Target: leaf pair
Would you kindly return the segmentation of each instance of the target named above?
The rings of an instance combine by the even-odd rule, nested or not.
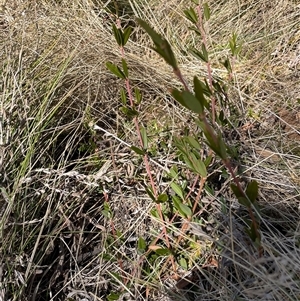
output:
[[[204,95],[205,93],[204,88],[205,84],[203,83],[195,76],[194,79],[194,90],[195,94],[186,90],[182,91],[175,89],[172,91],[172,95],[181,105],[194,112],[198,114],[202,114],[204,112],[204,108],[208,108],[209,106],[207,101]]]
[[[184,15],[185,13],[186,18],[194,24],[197,25],[198,19],[198,17],[194,9],[191,6],[191,8],[184,10]],[[203,4],[204,16],[207,22],[210,18],[210,9],[207,3],[205,3]],[[199,1],[195,0],[193,2],[197,5],[199,5]]]
[[[240,53],[242,48],[242,43],[238,44],[237,41],[237,35],[238,34],[234,33],[233,32],[232,37],[229,42],[229,47],[233,56],[237,57]]]
[[[207,177],[207,172],[205,163],[199,158],[199,152],[201,148],[200,144],[199,143],[194,137],[190,136],[185,136],[185,137],[181,139],[178,138],[174,138],[175,145],[182,155],[184,161],[189,168],[196,173],[203,177]]]
[[[122,58],[122,64],[123,70],[117,65],[111,62],[107,62],[106,65],[107,69],[109,70],[115,75],[121,79],[125,79],[128,78],[128,68],[127,63],[124,58],[123,60]]]
[[[254,180],[248,184],[248,185],[245,192],[243,191],[238,187],[234,184],[231,184],[231,188],[233,192],[237,198],[240,204],[244,205],[245,207],[250,208],[252,203],[254,205],[258,196],[258,183]]]
[[[121,47],[125,46],[129,38],[132,31],[132,27],[127,27],[124,31],[121,29],[116,27],[114,23],[113,25],[113,32],[116,40],[119,46]]]
[[[208,122],[205,117],[206,116],[200,116],[199,120],[196,120],[197,125],[201,128],[203,132],[206,139],[205,143],[224,161],[228,160],[227,159],[227,147],[222,137],[221,133],[216,133],[212,127]]]
[[[192,215],[192,211],[189,206],[183,203],[185,199],[184,194],[182,187],[174,182],[173,181],[170,185],[172,189],[176,194],[177,195],[172,196],[173,203],[175,207],[181,215],[185,218],[191,217]]]
[[[191,50],[190,50],[193,55],[197,58],[201,60],[206,63],[210,62],[209,61],[209,58],[207,50],[203,42],[201,48],[202,51],[200,51],[195,48],[191,48]]]

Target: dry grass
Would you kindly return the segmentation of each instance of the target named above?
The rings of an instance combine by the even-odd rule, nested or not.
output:
[[[134,127],[119,111],[119,92],[122,82],[111,75],[104,66],[107,61],[120,62],[121,56],[111,32],[113,16],[100,9],[104,2],[111,6],[113,1],[80,0],[72,1],[16,1],[4,1],[0,9],[0,76],[0,179],[1,183],[0,204],[0,300],[105,300],[115,292],[123,292],[118,300],[300,300],[299,226],[300,142],[299,112],[300,90],[300,7],[297,1],[279,0],[271,1],[209,1],[213,16],[206,27],[213,64],[213,75],[226,80],[226,73],[219,60],[228,55],[227,40],[234,31],[243,43],[243,51],[235,66],[235,84],[229,87],[229,99],[237,109],[230,117],[238,137],[229,140],[239,148],[245,179],[257,179],[261,187],[259,200],[262,205],[262,242],[266,252],[264,258],[257,258],[243,231],[245,213],[228,192],[228,181],[220,178],[221,170],[210,170],[209,185],[214,188],[214,194],[203,193],[200,206],[202,210],[201,225],[191,222],[189,232],[181,232],[181,225],[165,223],[170,230],[169,238],[176,253],[191,259],[188,273],[178,266],[172,267],[165,255],[152,260],[143,258],[137,247],[138,237],[144,237],[148,244],[160,235],[163,223],[151,215],[154,205],[145,191],[147,179],[142,160],[130,150],[129,145],[137,145],[137,136]],[[168,89],[178,84],[168,67],[150,48],[150,39],[136,26],[133,35],[126,48],[132,86],[140,89],[145,96],[140,110],[140,122],[147,128],[150,141],[152,171],[161,192],[169,191],[170,181],[165,174],[173,165],[179,166],[189,179],[193,179],[179,162],[172,144],[173,137],[182,134],[184,129],[194,131],[190,114],[176,104],[169,96]],[[182,11],[187,5],[186,1],[132,0],[121,20],[125,25],[132,21],[135,15],[148,21],[158,31],[165,35],[174,48],[184,74],[190,79],[194,75],[205,76],[206,68],[190,54],[184,55],[189,47],[199,45],[199,40],[190,33]],[[109,202],[112,219],[103,215],[103,201]],[[183,235],[185,244],[177,243],[177,235]],[[149,273],[143,271],[148,265]]]

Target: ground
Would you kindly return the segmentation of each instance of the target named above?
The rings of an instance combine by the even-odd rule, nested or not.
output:
[[[151,49],[151,39],[136,22],[137,17],[145,20],[169,41],[184,77],[191,86],[195,75],[201,80],[209,79],[207,65],[190,52],[192,46],[201,50],[202,38],[188,29],[192,25],[185,17],[184,10],[196,6],[193,2],[174,0],[95,1],[90,0],[58,1],[13,0],[0,2],[1,105],[0,110],[0,300],[293,300],[300,300],[299,222],[300,146],[299,108],[300,99],[300,4],[293,0],[257,1],[247,0],[207,1],[212,15],[204,24],[213,79],[224,88],[217,98],[217,112],[224,112],[227,121],[217,126],[232,155],[231,162],[244,188],[255,179],[259,185],[258,200],[262,255],[244,230],[248,226],[249,212],[237,200],[230,188],[232,177],[220,160],[206,145],[195,114],[182,107],[171,95],[171,88],[181,88],[181,84],[165,61]],[[113,35],[112,24],[118,24],[118,16],[123,29],[131,25],[133,31],[123,51],[128,65],[131,90],[136,97],[136,88],[143,96],[141,103],[136,105],[138,128],[144,130],[148,142],[147,153],[149,168],[145,165],[144,156],[132,150],[131,146],[141,148],[134,119],[121,111],[120,88],[128,98],[125,82],[107,70],[107,61],[121,66],[122,53]],[[186,164],[178,146],[183,144],[191,153],[198,142],[197,158],[207,159],[207,176],[201,176]],[[242,51],[234,58],[230,55],[229,41],[235,33]],[[228,73],[223,63],[226,58],[231,59],[232,73]]]

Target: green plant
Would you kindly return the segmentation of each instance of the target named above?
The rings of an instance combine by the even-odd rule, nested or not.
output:
[[[192,52],[201,60],[207,64],[209,84],[205,81],[201,81],[195,76],[193,82],[193,90],[190,89],[185,80],[179,67],[171,47],[167,40],[152,29],[145,21],[138,19],[137,21],[150,36],[155,46],[153,49],[173,68],[173,72],[178,78],[183,85],[184,90],[172,89],[172,96],[182,105],[199,116],[195,121],[204,134],[204,141],[213,152],[220,158],[232,177],[233,181],[231,188],[239,203],[247,208],[250,219],[246,232],[259,250],[260,257],[262,256],[261,237],[259,230],[259,222],[257,214],[260,211],[257,203],[258,189],[258,185],[256,181],[251,181],[244,191],[240,180],[235,173],[231,161],[231,154],[230,150],[222,136],[222,131],[215,125],[216,115],[216,110],[215,95],[223,92],[217,85],[213,86],[213,81],[204,29],[203,28],[201,6],[197,4],[196,11],[192,8],[184,11],[186,16],[193,24],[192,30],[197,34],[202,36],[203,41],[201,50],[193,49]],[[199,152],[200,145],[194,137],[187,137],[187,141],[190,145],[192,149],[187,150],[177,142],[177,146],[181,152],[187,165],[202,177],[206,177],[206,169],[205,162],[196,157]],[[237,42],[237,37],[234,33],[229,43],[233,57],[237,57],[241,49]],[[205,19],[209,20],[210,14],[208,4],[204,3],[203,8]],[[176,201],[178,209],[187,216],[191,212],[184,206],[180,207]],[[227,58],[227,69],[230,75],[233,71]],[[180,190],[176,189],[178,195]],[[210,103],[207,98],[210,97]]]
[[[175,75],[183,85],[183,90],[173,89],[172,96],[182,105],[197,115],[194,121],[204,136],[200,139],[194,135],[188,135],[178,138],[174,138],[175,145],[179,152],[179,157],[196,177],[192,188],[187,189],[187,181],[178,183],[179,175],[176,169],[171,169],[169,175],[171,180],[170,187],[174,194],[162,193],[158,191],[150,169],[148,148],[149,142],[146,128],[140,125],[138,107],[142,100],[142,94],[137,87],[132,92],[129,76],[130,72],[126,61],[124,47],[128,41],[133,28],[128,27],[123,30],[117,18],[117,26],[113,24],[113,33],[122,54],[121,65],[107,61],[106,66],[115,76],[124,81],[125,87],[120,89],[121,111],[129,120],[133,120],[139,141],[139,146],[131,146],[132,150],[143,158],[150,185],[145,188],[149,196],[156,204],[156,209],[152,210],[152,215],[161,220],[163,227],[163,231],[154,241],[149,244],[141,237],[138,242],[137,249],[144,254],[139,261],[144,262],[147,258],[147,263],[143,269],[144,273],[150,277],[149,265],[153,269],[158,256],[165,256],[171,260],[174,271],[176,271],[174,258],[182,268],[188,269],[188,257],[182,253],[176,252],[169,240],[168,232],[174,232],[178,230],[171,225],[179,216],[184,221],[181,226],[181,233],[187,232],[189,220],[201,223],[200,211],[198,203],[208,175],[207,169],[210,165],[213,158],[213,153],[219,157],[231,176],[233,182],[230,186],[239,203],[247,208],[250,220],[246,222],[247,226],[245,231],[257,248],[260,256],[262,256],[262,249],[260,241],[259,220],[259,208],[257,202],[258,186],[256,181],[251,181],[245,190],[231,163],[232,155],[236,154],[226,143],[222,135],[222,126],[228,124],[222,109],[218,110],[216,100],[226,97],[226,86],[212,76],[211,65],[206,37],[203,25],[203,19],[200,4],[195,9],[191,8],[184,11],[186,16],[193,24],[192,30],[202,37],[202,43],[201,50],[194,48],[190,50],[193,54],[207,65],[208,80],[201,81],[195,76],[193,80],[193,89],[190,88],[179,67],[171,46],[168,41],[151,28],[144,20],[137,19],[138,23],[150,36],[155,45],[154,49],[172,68]],[[241,49],[237,42],[237,37],[234,33],[229,43],[232,56],[235,60]],[[192,205],[189,196],[197,184],[201,185],[196,199]],[[229,80],[231,80],[233,70],[230,61],[227,57],[224,64],[229,74]],[[210,11],[208,5],[204,4],[203,8],[205,21],[210,19]],[[203,142],[211,149],[206,156],[201,153],[203,146]],[[176,245],[184,244],[182,234],[176,241]],[[164,226],[168,224],[168,229]]]

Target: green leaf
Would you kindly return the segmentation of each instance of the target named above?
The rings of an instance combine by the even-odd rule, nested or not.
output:
[[[185,145],[183,141],[181,141],[183,140],[176,137],[174,137],[174,143],[175,145],[182,154],[187,155],[187,153]]]
[[[201,148],[200,144],[199,143],[195,138],[191,136],[187,136],[186,138],[188,143],[192,146],[191,147],[195,148],[196,150],[200,150]]]
[[[147,133],[145,127],[141,127],[140,130],[143,143],[143,149],[146,150],[147,150],[148,146],[148,140]]]
[[[120,111],[128,117],[131,118],[138,116],[138,112],[135,110],[130,108],[124,107],[122,107],[121,106]]]
[[[133,146],[129,147],[136,153],[140,155],[144,155],[147,153],[145,151],[137,147]]]
[[[254,203],[256,200],[258,196],[258,185],[257,181],[253,180],[254,181],[251,181],[248,185],[246,189],[246,194],[249,199],[252,202],[250,203]]]
[[[204,15],[207,22],[210,18],[210,9],[208,5],[208,3],[204,3],[203,5],[204,11]]]
[[[213,93],[212,92],[209,86],[209,82],[208,84],[206,77],[204,80],[205,83],[201,82],[200,83],[203,89],[204,95],[209,96],[207,97],[211,97]],[[209,108],[209,106],[206,107]]]
[[[188,28],[190,31],[194,31],[197,35],[201,37],[201,33],[197,27],[193,26],[189,26]]]
[[[158,45],[162,43],[164,39],[163,39],[161,35],[159,34],[149,26],[146,22],[141,19],[137,18],[137,21],[140,26],[148,33],[155,44],[159,44]]]
[[[122,279],[121,275],[115,272],[110,272],[110,273],[115,280],[122,281]]]
[[[142,253],[146,250],[147,245],[145,240],[141,237],[139,237],[138,241],[138,245],[137,247],[139,252]]]
[[[239,203],[244,206],[248,208],[252,207],[251,206],[251,204],[249,200],[247,199],[249,198],[243,197],[239,197],[237,198]]]
[[[223,160],[226,160],[227,158],[227,147],[220,133],[217,136],[218,143],[217,148],[218,149],[214,152]]]
[[[156,202],[156,199],[153,193],[152,188],[150,188],[146,187],[145,189],[150,198],[155,202]]]
[[[160,215],[157,210],[156,208],[152,208],[154,209],[150,210],[150,214],[155,218],[160,219]]]
[[[251,203],[249,199],[246,197],[245,193],[238,188],[238,186],[232,183],[230,186],[234,194],[237,198],[239,203],[242,205],[246,206],[247,208],[251,207]]]
[[[127,79],[128,77],[128,70],[127,61],[126,63],[125,59],[122,58],[122,62],[123,72],[126,77]]]
[[[245,231],[248,236],[249,237],[250,237],[252,241],[255,240],[256,236],[254,232],[254,236],[250,228],[245,228]]]
[[[230,186],[232,191],[233,191],[234,195],[238,198],[243,197],[245,197],[244,193],[241,191],[240,190],[236,185],[232,183]]]
[[[206,191],[208,195],[213,196],[215,195],[215,193],[213,188],[206,184],[205,183],[204,189],[205,187],[205,191]]]
[[[201,122],[197,122],[201,127],[204,134],[207,140],[205,141],[208,146],[224,161],[227,160],[227,147],[223,140],[221,136],[221,134],[216,134],[211,126],[207,123]]]
[[[208,108],[209,108],[209,105],[204,95],[205,93],[205,87],[206,87],[204,83],[199,80],[195,75],[193,80],[194,86],[194,90],[196,98],[200,101],[202,106]]]
[[[192,216],[192,211],[186,204],[180,203],[179,206],[180,206],[179,211],[183,217],[184,217],[188,218]]]
[[[245,230],[246,232],[253,242],[257,243],[256,247],[261,245],[260,242],[261,241],[260,234],[255,231],[255,228],[253,223],[252,222],[250,228],[246,228]]]
[[[184,216],[188,218],[192,216],[193,214],[193,213],[190,207],[184,204],[180,204],[180,210],[182,215],[182,212]]]
[[[184,13],[187,19],[191,21],[192,23],[197,24],[198,18],[196,13],[194,9],[191,7],[190,9],[184,10]]]
[[[176,166],[172,167],[169,171],[169,174],[168,175],[173,179],[177,179],[178,177],[178,171]]]
[[[207,64],[209,60],[208,57],[208,53],[206,47],[204,43],[202,43],[202,47],[200,48],[202,48],[202,52],[204,59],[204,60]]]
[[[103,205],[104,209],[107,210],[111,210],[110,207],[109,203],[108,202],[104,202]]]
[[[205,166],[204,162],[199,159],[197,159],[194,153],[190,153],[191,163],[192,161],[194,171],[203,177],[206,178],[207,176],[206,166]]]
[[[184,200],[184,195],[182,189],[179,185],[174,182],[173,181],[170,185],[173,191],[183,200]]]
[[[194,48],[191,48],[190,51],[195,57],[205,62],[206,64],[208,61],[204,54],[198,50]]]
[[[120,230],[116,230],[116,234],[118,238],[123,239],[123,235],[121,231]]]
[[[180,257],[179,264],[183,269],[187,270],[188,268],[187,260],[186,259],[182,257],[181,259]]]
[[[159,248],[153,251],[155,252],[155,253],[160,256],[167,256],[172,255],[171,249],[170,251],[168,248]]]
[[[207,140],[205,142],[214,152],[224,160],[226,159],[226,147],[225,150],[225,158],[221,157],[223,155],[224,147],[223,145],[220,145],[220,141],[214,130],[207,121],[200,119],[196,121],[197,125],[201,128]],[[223,142],[221,139],[221,143]],[[222,146],[222,150],[221,148]]]
[[[170,45],[168,41],[167,40],[163,40],[162,44],[158,45],[157,46],[154,50],[163,57],[166,62],[175,70],[178,70],[178,66],[177,61]]]
[[[157,199],[158,204],[159,203],[163,203],[168,201],[168,195],[166,194],[160,194]]]
[[[227,124],[227,120],[226,118],[223,110],[221,110],[218,116],[217,115],[219,121],[221,124],[221,125],[225,126]]]
[[[168,41],[161,36],[144,21],[141,19],[137,18],[137,21],[142,28],[149,34],[156,47],[152,49],[154,49],[161,57],[163,57],[166,62],[175,70],[179,69],[178,68],[177,62],[174,54]]]
[[[242,44],[238,45],[237,42],[237,34],[235,33],[233,33],[231,38],[229,42],[229,47],[231,51],[232,55],[237,57],[241,51],[242,47]]]
[[[224,88],[220,85],[222,85],[222,81],[221,83],[222,80],[216,76],[215,76],[212,82],[212,84],[216,91],[222,94],[223,92],[224,94]]]
[[[108,202],[104,202],[103,206],[103,210],[101,211],[103,216],[104,216],[109,219],[112,217],[112,213]]]
[[[119,299],[122,294],[123,293],[115,293],[114,292],[110,293],[107,297],[107,300],[110,301],[114,301]]]
[[[178,197],[174,196],[172,196],[172,199],[175,207],[181,215],[185,218],[190,217],[192,216],[192,212],[190,208],[186,205],[182,203],[182,202]]]
[[[229,73],[233,72],[232,71],[231,63],[230,62],[228,58],[226,58],[222,63],[222,65],[226,68]]]
[[[107,69],[111,71],[113,74],[122,79],[125,79],[126,77],[125,75],[120,68],[116,65],[110,62],[107,62],[106,65]]]
[[[235,54],[236,42],[237,37],[235,33],[233,33],[231,39],[229,41],[229,45],[232,55],[233,55]]]
[[[103,260],[112,262],[116,261],[116,259],[113,255],[106,253],[101,253],[103,254],[102,258]]]
[[[256,201],[252,203],[252,207],[253,206],[255,211],[257,214],[257,219],[259,220],[262,214],[261,215],[261,210],[259,205],[257,201]]]
[[[124,30],[123,37],[123,46],[125,46],[128,40],[133,29],[133,28],[129,26],[130,27],[128,27]]]
[[[188,184],[187,180],[185,180],[187,179],[183,180],[181,186],[184,191],[187,187],[188,185]]]
[[[121,88],[120,90],[121,100],[122,104],[125,105],[127,104],[127,100],[126,93],[124,89],[125,88]]]
[[[261,240],[260,238],[256,238],[256,239],[253,243],[255,247],[259,250],[261,250],[262,247]]]
[[[194,171],[195,171],[194,168],[193,164],[189,157],[187,157],[189,156],[184,154],[183,157],[184,162],[186,163],[187,167]]]
[[[188,109],[194,112],[199,114],[203,112],[204,109],[202,104],[191,92],[187,91],[180,91],[176,89],[173,89],[172,92],[172,96],[182,105]]]
[[[142,100],[142,95],[140,91],[136,86],[134,89],[135,93],[135,97],[137,105],[138,104],[140,104]]]
[[[103,210],[101,212],[103,216],[109,219],[111,218],[111,213],[109,211]]]
[[[113,25],[113,32],[116,40],[119,46],[122,46],[123,44],[123,34],[120,28],[119,30],[114,23]]]
[[[204,161],[205,166],[208,167],[210,164],[212,160],[212,155],[208,156],[207,156]]]

